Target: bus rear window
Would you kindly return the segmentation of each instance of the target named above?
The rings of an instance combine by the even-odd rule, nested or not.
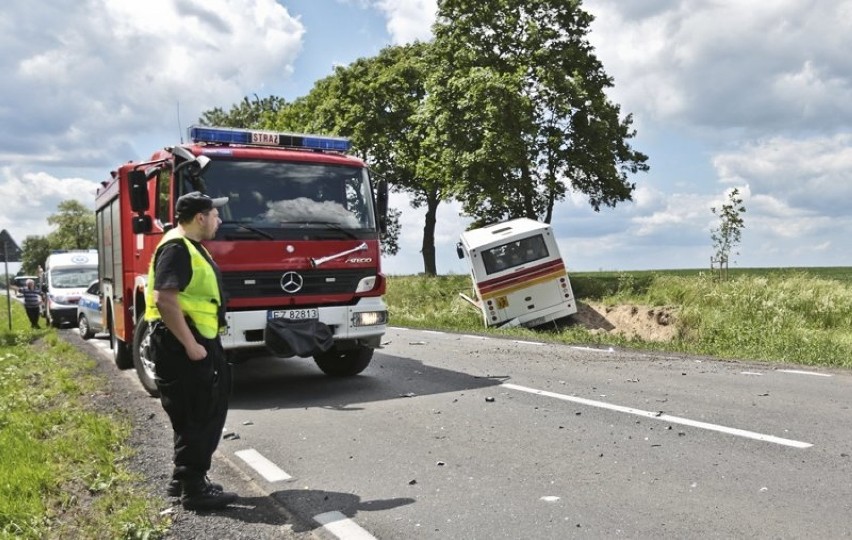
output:
[[[527,264],[550,256],[542,234],[513,241],[485,250],[481,253],[486,273],[491,274]]]

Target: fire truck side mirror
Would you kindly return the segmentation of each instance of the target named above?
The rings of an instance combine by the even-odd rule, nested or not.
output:
[[[148,210],[150,205],[148,194],[148,181],[145,172],[138,170],[134,170],[128,173],[128,180],[130,192],[130,197],[131,209],[135,212],[144,212]]]
[[[143,234],[151,232],[153,228],[151,216],[147,215],[140,215],[132,217],[132,229],[134,234]]]
[[[379,226],[380,232],[385,233],[387,232],[388,197],[388,183],[384,180],[380,180],[377,186],[377,209]]]

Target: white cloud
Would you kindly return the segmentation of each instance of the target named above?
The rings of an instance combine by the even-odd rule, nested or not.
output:
[[[437,0],[375,0],[374,4],[376,8],[383,12],[387,20],[387,29],[394,44],[405,44],[416,40],[427,41],[432,38],[431,27],[437,13]]]
[[[830,216],[848,216],[848,201],[852,199],[852,134],[837,135],[795,139],[784,137],[774,137],[745,144],[741,149],[718,154],[713,161],[722,182],[735,183],[748,182],[753,195],[770,195],[793,212],[799,211]]]
[[[650,3],[646,12],[628,2],[612,0],[588,0],[583,6],[597,17],[589,37],[609,74],[615,77],[614,95],[627,111],[684,124],[694,123],[721,128],[739,127],[747,132],[770,124],[776,130],[787,131],[805,127],[822,129],[847,127],[852,113],[852,58],[840,52],[852,48],[852,8],[848,1],[805,2],[794,0],[770,2],[733,0],[699,3],[686,1]]]
[[[0,136],[0,148],[5,148],[4,162],[23,163],[22,155],[36,148],[59,163],[107,167],[137,155],[122,155],[141,134],[176,130],[178,103],[185,121],[192,124],[204,110],[219,106],[226,108],[249,93],[262,93],[267,80],[289,76],[305,30],[276,0],[152,0],[148,2],[95,0],[33,10],[31,4],[19,0],[5,3],[0,28],[15,28],[2,39],[14,53],[0,55],[0,66],[6,74],[0,84],[5,100],[0,116],[6,128]]]
[[[80,178],[58,178],[42,172],[38,173],[24,171],[10,167],[2,167],[0,171],[0,200],[4,201],[4,210],[0,216],[0,230],[6,229],[19,246],[27,236],[37,235],[42,237],[53,230],[46,220],[47,216],[58,213],[59,202],[73,199],[78,201],[86,207],[94,210],[95,195],[99,183]]]

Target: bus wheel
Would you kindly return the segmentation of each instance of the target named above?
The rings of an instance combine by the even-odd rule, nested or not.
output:
[[[133,353],[133,361],[139,380],[146,391],[153,397],[159,397],[159,391],[155,382],[155,374],[153,361],[150,354],[151,335],[150,328],[147,322],[141,316],[134,331],[134,341],[132,349]]]
[[[335,377],[345,377],[357,375],[366,369],[371,361],[373,354],[373,349],[365,346],[358,346],[353,349],[341,351],[335,346],[328,351],[314,356],[315,361],[318,366],[325,374]]]

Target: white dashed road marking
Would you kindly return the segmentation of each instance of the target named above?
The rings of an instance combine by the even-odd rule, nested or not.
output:
[[[374,536],[358,525],[339,511],[331,511],[312,517],[315,521],[321,524],[323,528],[341,540],[377,540]]]
[[[235,452],[235,455],[239,457],[244,461],[265,479],[269,482],[273,482],[285,480],[289,480],[293,478],[254,449],[248,449]]]
[[[534,394],[614,411],[641,416],[657,420],[699,428],[767,442],[798,448],[810,448],[813,444],[773,436],[745,430],[717,425],[669,415],[658,412],[646,411],[583,398],[530,388],[509,383],[504,383],[500,386],[519,391]]]
[[[797,370],[779,369],[778,371],[780,372],[794,374],[806,375],[824,377],[832,377],[831,374],[820,373],[807,371]]]

